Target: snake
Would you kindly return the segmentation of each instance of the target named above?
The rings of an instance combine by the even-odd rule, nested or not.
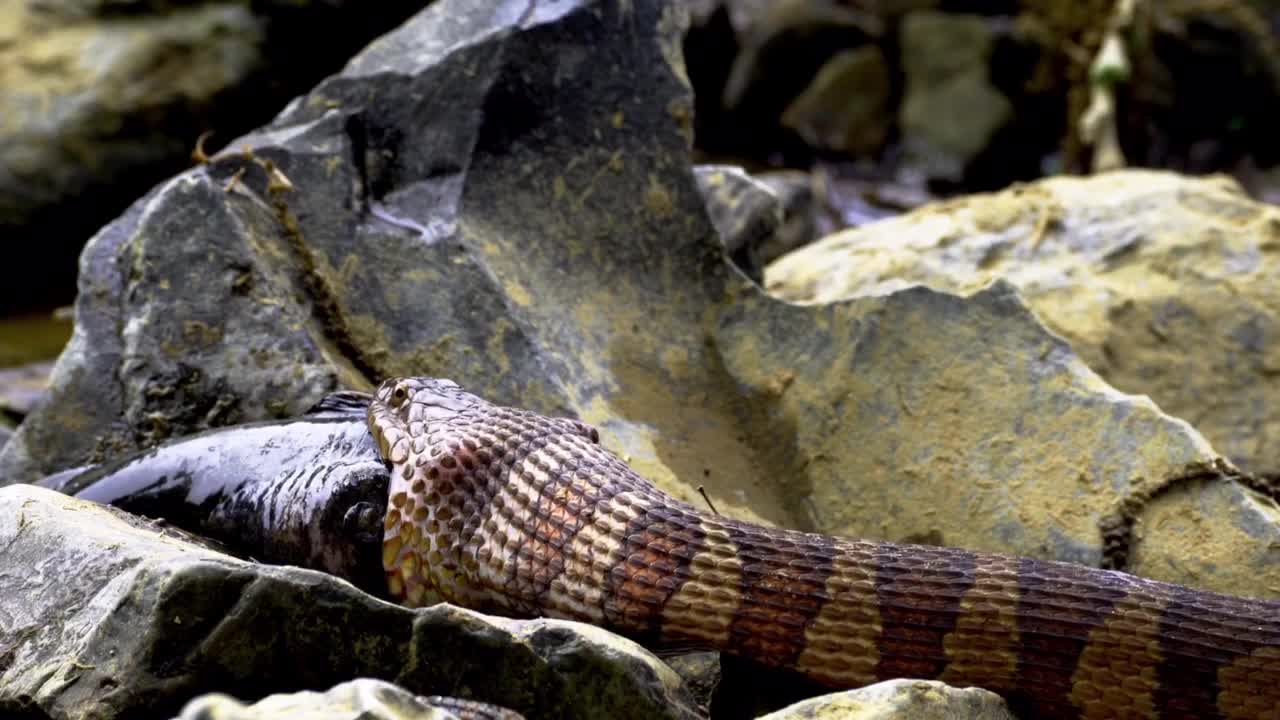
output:
[[[588,622],[648,644],[705,648],[800,673],[831,688],[853,688],[895,678],[937,679],[956,687],[980,687],[1000,694],[1018,717],[1060,720],[1193,719],[1280,720],[1280,601],[1236,597],[1077,564],[954,548],[845,538],[748,523],[697,508],[668,495],[601,444],[599,431],[582,421],[494,404],[441,377],[392,377],[380,384],[367,409],[368,426],[390,475],[380,558],[389,596],[410,608],[445,602],[509,616],[543,616]]]

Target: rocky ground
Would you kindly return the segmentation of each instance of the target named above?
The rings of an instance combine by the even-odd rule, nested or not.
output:
[[[840,3],[723,4],[595,0],[549,3],[440,1],[410,17],[406,7],[363,23],[370,36],[409,16],[257,128],[154,187],[93,235],[80,257],[73,331],[55,366],[29,368],[2,382],[0,450],[0,712],[33,718],[452,717],[466,712],[428,701],[434,694],[485,701],[534,717],[756,717],[1011,718],[998,695],[903,679],[835,695],[716,655],[648,648],[578,622],[497,618],[446,605],[419,611],[396,607],[317,571],[258,563],[175,528],[29,485],[56,471],[108,460],[208,429],[298,416],[334,389],[370,390],[389,375],[445,376],[496,402],[579,418],[599,428],[601,442],[671,495],[736,518],[829,534],[987,550],[1106,567],[1220,592],[1280,599],[1280,477],[1279,215],[1231,142],[1216,148],[1236,177],[1125,169],[1009,184],[1042,171],[1044,154],[1027,153],[1028,166],[991,165],[1003,144],[1025,139],[1024,99],[992,67],[1017,45],[982,19],[921,7],[877,14]],[[199,87],[203,104],[247,83],[270,43],[274,5],[183,8],[219,25],[222,79]],[[893,154],[893,173],[878,182],[821,169],[781,172],[718,162],[753,132],[776,153]],[[178,42],[171,33],[132,28],[148,20],[89,2],[77,17],[110,17],[48,46],[58,58],[85,44]],[[91,79],[63,97],[77,130],[43,127],[65,147],[98,148],[75,134],[132,114],[101,97],[108,85]],[[83,189],[103,180],[64,174],[112,162],[73,162],[37,183],[12,159],[0,168],[0,184]],[[763,68],[798,51],[804,83],[782,91]],[[184,140],[149,144],[145,132],[122,143],[146,147],[140,165],[171,162]],[[75,31],[48,25],[43,2],[22,3],[32,39]],[[1,158],[35,147],[30,127],[7,122]],[[718,37],[736,48],[716,81],[703,58]],[[931,202],[931,194],[962,183],[1004,189]],[[694,147],[713,122],[756,121]],[[176,113],[178,88],[146,106]],[[1068,148],[1045,152],[1066,165],[1088,154]],[[40,192],[24,213],[64,201]],[[937,122],[960,107],[963,125]],[[26,43],[0,38],[0,55]]]

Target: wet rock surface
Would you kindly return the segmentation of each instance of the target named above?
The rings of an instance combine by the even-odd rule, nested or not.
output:
[[[689,718],[697,716],[678,676],[637,645],[587,625],[553,620],[516,621],[493,618],[444,604],[415,612],[382,602],[331,576],[300,568],[262,565],[235,559],[117,511],[32,486],[0,488],[0,546],[0,592],[6,612],[0,616],[0,642],[6,661],[0,676],[0,713],[30,718],[165,717],[203,691],[234,692],[239,698],[254,699],[285,690],[328,687],[354,677],[381,678],[414,694],[457,696],[509,707],[532,717],[582,717]]]

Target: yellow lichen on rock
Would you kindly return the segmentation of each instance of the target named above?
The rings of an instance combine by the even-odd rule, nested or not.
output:
[[[1069,340],[1088,365],[1119,390],[1150,395],[1163,410],[1191,422],[1235,461],[1262,472],[1280,470],[1280,349],[1275,347],[1280,299],[1280,209],[1254,202],[1226,178],[1191,179],[1164,172],[1124,171],[1091,178],[1056,178],[922,209],[896,219],[837,234],[774,263],[765,277],[771,291],[792,301],[817,302],[882,293],[915,284],[958,293],[970,293],[998,277],[1011,281],[1045,324]],[[1037,232],[1037,221],[1047,214],[1051,219]]]
[[[962,198],[836,235],[784,257],[765,269],[770,291],[793,302],[818,303],[882,296],[916,284],[965,295],[998,280],[1010,282],[1044,325],[1063,337],[1095,372],[1060,372],[1050,379],[1033,356],[1012,364],[995,354],[936,362],[920,347],[901,348],[895,377],[909,392],[880,390],[863,404],[899,398],[879,412],[920,441],[895,450],[882,487],[858,507],[930,507],[937,503],[907,482],[889,483],[892,474],[908,479],[945,468],[943,450],[957,467],[955,504],[930,526],[949,544],[992,548],[1004,529],[1021,535],[1034,527],[1062,538],[1082,538],[1108,504],[1179,474],[1171,457],[1188,463],[1223,452],[1250,471],[1280,470],[1280,376],[1275,373],[1280,335],[1280,209],[1253,202],[1230,179],[1192,179],[1165,172],[1123,171],[1087,178],[1055,178],[997,193]],[[1280,537],[1280,522],[1264,500],[1223,481],[1188,492],[1175,487],[1139,511],[1133,570],[1152,577],[1246,594],[1280,593],[1280,556],[1267,548]],[[912,343],[981,348],[997,327],[978,324],[948,330],[950,339],[919,338]],[[1187,421],[1209,439],[1188,455],[1187,440],[1157,429],[1161,411]],[[926,526],[910,513],[885,513],[885,536],[911,538]],[[1004,403],[1016,417],[984,421],[965,406],[984,394],[987,403]],[[854,512],[818,500],[833,528],[862,529]],[[878,456],[903,429],[884,439],[857,432],[863,451]],[[897,332],[912,336],[910,322],[930,327],[927,316],[894,319]],[[1076,475],[1076,484],[1018,479]],[[1127,436],[1129,448],[1101,450],[1115,436]],[[986,478],[974,478],[973,458],[985,458]],[[975,493],[972,484],[994,483],[999,493]],[[864,373],[879,362],[864,351]],[[1098,413],[1099,402],[1113,405],[1110,413]],[[1149,395],[1154,403],[1122,394]]]

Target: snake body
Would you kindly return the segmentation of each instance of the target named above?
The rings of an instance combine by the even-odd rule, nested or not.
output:
[[[492,404],[444,379],[393,378],[382,384],[369,408],[370,428],[392,473],[382,557],[391,596],[410,607],[443,601],[510,615],[559,617],[594,623],[642,641],[707,647],[800,672],[832,687],[855,687],[890,678],[934,678],[959,686],[978,686],[1003,694],[1018,715],[1029,718],[1226,718],[1249,720],[1280,719],[1280,603],[1228,596],[1077,565],[948,548],[853,540],[753,525],[702,511],[664,494],[600,444],[596,430],[580,422]]]

